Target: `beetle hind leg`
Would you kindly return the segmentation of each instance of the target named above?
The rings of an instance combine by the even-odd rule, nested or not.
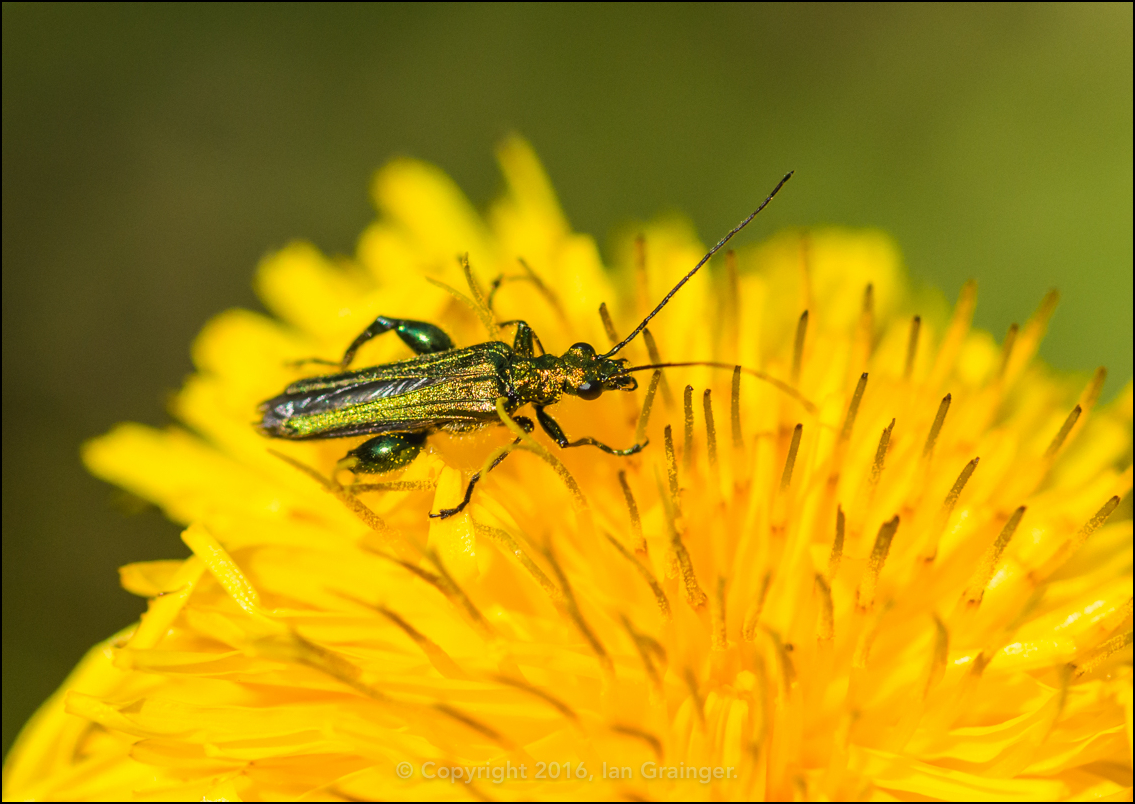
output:
[[[388,318],[380,315],[350,344],[339,361],[331,361],[319,358],[310,358],[293,361],[286,365],[300,367],[310,364],[332,366],[342,371],[346,371],[360,348],[375,337],[389,331],[394,331],[402,341],[418,355],[429,354],[455,349],[451,338],[440,328],[427,322],[405,319]]]
[[[385,433],[369,439],[350,451],[339,463],[337,468],[349,470],[356,474],[382,474],[405,468],[416,458],[425,442],[427,433]]]
[[[344,371],[350,364],[359,348],[379,335],[389,331],[394,331],[404,343],[417,354],[430,354],[454,349],[454,344],[448,335],[438,327],[427,322],[390,318],[380,315],[352,342],[345,352],[339,364]]]

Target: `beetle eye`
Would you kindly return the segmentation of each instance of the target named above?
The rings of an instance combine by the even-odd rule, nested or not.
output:
[[[586,359],[591,360],[595,358],[595,350],[591,345],[585,342],[581,342],[574,344],[568,350]]]
[[[576,392],[579,397],[586,400],[592,400],[596,399],[601,395],[603,388],[601,383],[595,381],[585,380],[578,385]]]

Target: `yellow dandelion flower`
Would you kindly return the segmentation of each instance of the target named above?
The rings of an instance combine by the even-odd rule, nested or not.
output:
[[[1132,525],[1129,513],[1112,514],[1131,488],[1132,386],[1101,407],[1102,370],[1081,390],[1033,361],[1056,297],[1001,343],[970,327],[976,290],[967,284],[951,316],[911,294],[891,241],[878,233],[832,230],[785,234],[732,255],[685,286],[625,355],[637,364],[709,360],[754,368],[763,378],[705,367],[666,368],[633,392],[566,400],[554,409],[566,432],[626,447],[644,435],[650,446],[630,458],[556,447],[538,430],[528,435],[500,408],[503,424],[463,436],[437,434],[400,476],[352,478],[337,464],[354,441],[268,441],[253,427],[258,403],[313,370],[294,361],[338,354],[378,313],[439,323],[460,347],[500,337],[499,321],[524,317],[553,354],[582,339],[604,349],[626,334],[704,251],[682,224],[653,224],[620,252],[621,271],[606,272],[592,238],[572,233],[534,154],[516,139],[499,151],[508,191],[483,219],[439,170],[412,160],[389,164],[373,185],[381,217],[362,235],[355,260],[334,261],[295,243],[261,264],[257,289],[279,321],[238,309],[213,319],[193,346],[197,371],[173,404],[182,427],[121,426],[84,449],[94,473],[159,504],[184,530],[191,558],[124,566],[122,585],[151,601],[141,621],[95,647],[25,728],[3,769],[8,799],[755,798],[999,799],[1130,798],[1132,766]],[[459,502],[467,479],[515,436],[521,447],[481,482],[464,512],[443,520],[426,516]],[[389,336],[364,345],[356,366],[407,358],[406,345]],[[457,256],[468,253],[470,284]]]

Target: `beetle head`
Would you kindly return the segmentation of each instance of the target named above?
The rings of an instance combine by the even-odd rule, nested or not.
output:
[[[633,391],[638,387],[635,378],[625,373],[626,359],[614,359],[598,356],[591,344],[581,342],[573,345],[564,354],[562,358],[567,375],[563,381],[563,389],[565,393],[587,400],[597,399],[604,391],[622,390]]]

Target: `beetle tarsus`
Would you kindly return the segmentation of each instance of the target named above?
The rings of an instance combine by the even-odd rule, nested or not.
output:
[[[447,519],[457,514],[462,512],[465,508],[470,503],[474,486],[480,480],[480,474],[476,473],[470,480],[466,488],[464,499],[456,507],[445,509],[437,513],[430,512],[429,518]]]
[[[478,472],[471,477],[466,487],[463,500],[455,507],[443,510],[435,514],[431,512],[429,516],[433,518],[446,519],[459,513],[470,503],[474,487],[481,477],[482,473]],[[521,439],[517,438],[497,457],[489,467],[487,471],[493,471],[513,450],[520,443]],[[513,419],[527,432],[532,432],[534,424],[528,417],[518,416]]]
[[[308,365],[318,365],[339,367],[341,362],[312,357],[313,358],[305,358],[292,361],[287,361],[284,365],[289,368],[301,368]]]

